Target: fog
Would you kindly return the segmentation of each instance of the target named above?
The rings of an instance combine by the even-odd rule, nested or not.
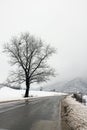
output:
[[[8,63],[8,57],[4,54],[2,53],[3,49],[3,44],[7,42],[11,39],[12,36],[18,35],[22,32],[26,32],[27,31],[34,35],[36,37],[40,37],[45,43],[50,44],[54,47],[56,48],[57,52],[49,61],[50,64],[55,68],[57,75],[56,79],[54,80],[60,81],[72,79],[78,77],[86,78],[87,76],[87,62],[86,58],[87,52],[87,36],[86,38],[87,32],[87,0],[13,0],[0,0],[0,82],[4,82],[8,75],[9,74],[10,66]]]

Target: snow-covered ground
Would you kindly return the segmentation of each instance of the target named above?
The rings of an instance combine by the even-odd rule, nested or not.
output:
[[[85,100],[85,104],[87,107],[87,95],[84,95],[83,98]]]
[[[21,99],[24,97],[25,90],[18,90],[7,87],[2,87],[0,90],[0,101],[14,100]],[[30,94],[28,94],[32,97],[37,97],[50,96],[60,95],[64,95],[64,93],[51,92],[41,91],[30,91]]]
[[[67,122],[67,125],[68,123],[70,127],[74,130],[87,130],[87,106],[86,106],[75,100],[75,98],[70,97],[72,96],[67,96],[62,102],[63,106],[67,108],[66,111],[67,109],[66,113],[63,114],[66,116],[63,116]]]

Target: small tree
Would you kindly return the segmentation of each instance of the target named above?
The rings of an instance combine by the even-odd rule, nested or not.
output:
[[[22,34],[18,37],[13,37],[10,43],[5,44],[4,48],[4,52],[6,52],[10,57],[10,61],[11,65],[16,65],[18,66],[18,70],[17,68],[12,72],[11,77],[11,78],[7,80],[11,83],[20,82],[20,84],[24,82],[26,83],[26,88],[25,97],[28,97],[29,95],[29,89],[31,84],[35,82],[39,83],[48,80],[50,76],[54,76],[54,69],[50,68],[50,67],[47,62],[48,58],[54,53],[55,53],[55,49],[51,47],[49,46],[51,45],[44,45],[44,44],[39,38],[39,40],[35,38],[28,33],[23,33],[25,34]],[[19,76],[20,74],[20,78]]]

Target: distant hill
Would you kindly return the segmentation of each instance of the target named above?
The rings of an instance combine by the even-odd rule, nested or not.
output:
[[[47,91],[51,91],[56,90],[54,91],[59,91],[59,92],[63,90],[63,86],[64,86],[66,82],[56,82],[56,83],[49,85],[45,85],[47,86],[43,87],[43,90]]]
[[[69,80],[71,81],[57,83],[44,87],[43,90],[48,91],[52,91],[65,92],[71,93],[74,92],[78,92],[87,93],[87,82],[84,80],[80,78],[75,78],[77,79]]]
[[[84,80],[80,78],[75,78],[77,79],[74,79],[68,82],[64,85],[64,90],[62,91],[67,92],[78,92],[87,93],[87,82]]]

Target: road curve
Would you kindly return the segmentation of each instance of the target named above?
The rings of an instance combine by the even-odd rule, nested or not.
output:
[[[33,99],[33,101],[26,102],[22,101],[17,103],[10,103],[6,105],[0,105],[0,130],[60,130],[60,101],[62,97],[60,96],[55,96],[51,97],[45,97],[37,100]]]

